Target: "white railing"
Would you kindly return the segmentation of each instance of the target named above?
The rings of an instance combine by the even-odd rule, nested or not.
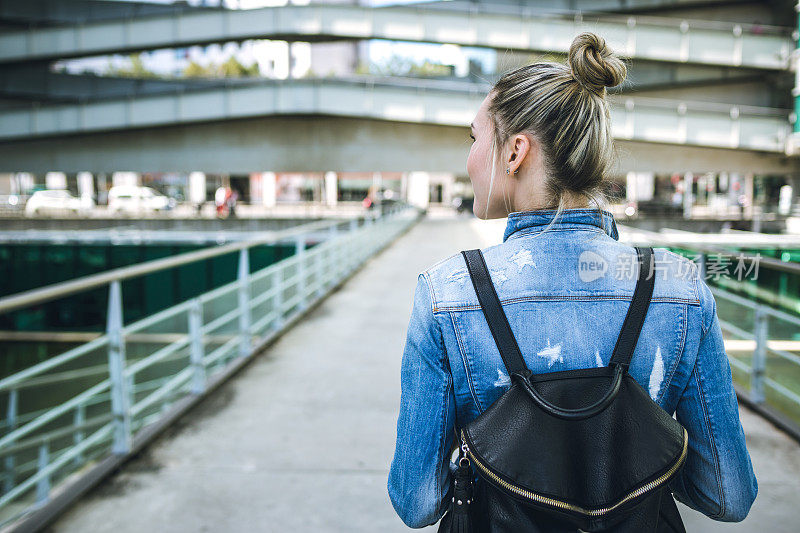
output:
[[[419,210],[399,207],[377,218],[370,217],[359,227],[357,219],[317,222],[255,240],[230,244],[128,267],[0,299],[0,314],[105,285],[109,291],[106,334],[0,380],[0,405],[5,407],[0,425],[0,527],[22,519],[45,506],[66,478],[80,477],[108,455],[126,456],[132,452],[132,443],[146,427],[170,414],[170,408],[184,397],[205,395],[209,381],[255,354],[367,260],[418,219]],[[130,324],[125,324],[121,285],[124,280],[239,250],[237,280]],[[248,253],[252,247],[276,242],[289,236],[296,238],[296,254],[251,274]],[[306,233],[326,225],[330,238],[306,249]]]

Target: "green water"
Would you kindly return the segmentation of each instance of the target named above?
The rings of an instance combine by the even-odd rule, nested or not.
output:
[[[736,264],[735,258],[721,276],[706,277],[708,286],[717,287],[800,318],[800,276],[773,269],[759,262],[757,273],[754,268],[748,274],[749,264],[738,276],[735,270]],[[796,394],[800,394],[800,365],[781,357],[773,352],[767,351],[766,376]],[[754,312],[720,297],[717,301],[717,314],[720,319],[752,333],[754,320]],[[800,425],[800,405],[771,387],[765,385],[766,403]],[[800,328],[790,322],[769,316],[767,323],[768,338],[772,340],[785,340],[800,341]],[[800,249],[770,249],[736,248],[732,251],[773,258],[788,262],[800,263]],[[750,375],[732,365],[733,379],[746,391],[750,391]],[[750,367],[753,354],[730,350],[728,355]],[[695,252],[677,248],[671,248],[676,252],[691,258]],[[725,332],[725,339],[737,338]],[[800,352],[792,352],[797,356]]]
[[[800,317],[800,276],[773,269],[764,264],[759,262],[757,270],[748,263],[744,263],[744,269],[736,271],[738,261],[734,256],[726,267],[718,270],[721,275],[708,275],[705,281],[710,286],[724,289],[747,298],[751,300]],[[791,263],[800,264],[800,250],[794,249],[777,249],[731,248],[734,253],[740,252],[752,255],[760,254],[761,257],[776,259]],[[693,251],[679,248],[668,248],[677,253],[692,258],[697,254]],[[712,259],[707,257],[707,268]]]
[[[88,244],[38,244],[0,244],[0,297],[122,267],[201,249],[209,246],[176,244],[139,245]],[[124,322],[128,324],[235,280],[237,275],[239,252],[235,252],[213,258],[124,281],[122,287]],[[108,287],[101,287],[17,311],[0,315],[0,331],[53,333],[64,332],[104,332],[106,325]],[[12,341],[3,338],[0,342],[0,377],[55,355],[82,342]],[[294,254],[295,245],[266,245],[251,248],[249,253],[250,271],[254,272]]]

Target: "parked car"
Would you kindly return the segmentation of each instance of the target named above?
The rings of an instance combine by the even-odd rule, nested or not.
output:
[[[108,193],[108,202],[109,210],[114,213],[125,212],[133,213],[142,212],[150,212],[170,209],[176,205],[175,201],[149,187],[129,186],[115,186],[110,189]]]
[[[74,196],[67,190],[62,190],[55,189],[51,190],[38,190],[32,194],[25,205],[25,214],[31,216],[46,213],[72,213],[76,214],[85,209],[91,208],[91,205],[85,205],[81,199]]]

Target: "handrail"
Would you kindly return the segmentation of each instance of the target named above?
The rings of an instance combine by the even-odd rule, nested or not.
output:
[[[339,220],[323,220],[280,231],[267,231],[265,235],[249,240],[180,254],[176,256],[158,259],[135,265],[123,267],[92,275],[31,290],[5,297],[0,299],[0,315],[27,306],[45,302],[104,285],[114,281],[122,281],[146,274],[180,266],[261,245],[268,244],[314,231],[340,225],[345,221]]]
[[[800,276],[800,264],[782,261],[774,258],[757,256],[742,252],[733,252],[720,245],[700,244],[683,240],[679,238],[668,237],[661,233],[629,226],[617,223],[617,229],[623,229],[630,234],[623,239],[620,234],[620,241],[628,244],[653,243],[649,245],[656,247],[677,247],[695,250],[704,253],[719,254],[725,256],[740,258],[749,262],[758,261],[761,265],[765,265],[772,269],[779,270]],[[641,234],[644,238],[638,239],[636,233]]]

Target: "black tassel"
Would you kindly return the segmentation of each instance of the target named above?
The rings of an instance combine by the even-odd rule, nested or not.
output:
[[[454,515],[451,528],[451,533],[471,533],[471,527],[470,520],[468,515],[463,513],[459,513]]]
[[[459,450],[458,466],[453,476],[453,482],[452,499],[448,509],[440,523],[438,533],[473,533],[474,526],[470,517],[470,510],[473,500],[474,488],[470,462],[466,454],[466,443]]]
[[[451,533],[472,533],[472,526],[469,511],[472,503],[473,491],[471,473],[469,467],[469,461],[462,458],[459,462],[459,466],[454,476],[454,482],[453,501],[450,506],[453,511]]]

